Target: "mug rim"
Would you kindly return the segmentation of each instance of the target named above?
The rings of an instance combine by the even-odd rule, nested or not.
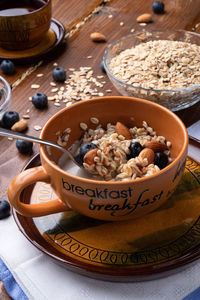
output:
[[[148,176],[130,180],[122,181],[109,181],[93,179],[90,179],[74,175],[61,168],[55,163],[50,160],[44,149],[44,145],[40,145],[40,153],[42,157],[46,162],[52,168],[61,173],[66,174],[74,179],[77,179],[82,182],[87,183],[103,184],[108,185],[112,184],[117,185],[130,184],[136,182],[143,182],[161,175],[169,171],[183,156],[187,149],[189,141],[186,127],[180,118],[174,113],[165,107],[158,104],[145,99],[138,98],[125,96],[105,96],[101,97],[89,99],[75,103],[72,106],[63,108],[52,116],[45,124],[40,134],[40,138],[42,139],[46,129],[50,123],[66,110],[74,109],[74,107],[84,105],[84,101],[100,101],[108,99],[108,100],[115,99],[119,99],[123,100],[124,99],[131,100],[144,103],[148,105],[156,107],[165,112],[169,115],[176,120],[176,121],[180,126],[184,135],[183,147],[178,155],[171,163],[161,170],[153,174]]]

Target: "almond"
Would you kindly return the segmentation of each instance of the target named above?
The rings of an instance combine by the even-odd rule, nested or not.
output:
[[[28,122],[25,120],[21,120],[17,122],[11,127],[11,130],[18,132],[21,132],[25,130],[28,126]]]
[[[89,164],[87,165],[92,165],[94,162],[94,158],[97,154],[98,148],[94,148],[96,149],[93,149],[87,152],[84,156],[84,163]]]
[[[139,16],[138,17],[136,20],[138,23],[147,23],[152,22],[152,18],[151,14],[146,13],[144,14],[143,14]]]
[[[90,37],[92,41],[97,42],[105,42],[106,41],[106,37],[101,33],[98,32],[94,32],[90,34]]]
[[[129,130],[125,125],[120,122],[117,122],[116,125],[116,131],[118,135],[121,135],[125,137],[125,139],[132,139],[132,138],[131,134]]]
[[[144,146],[147,148],[149,148],[153,150],[155,152],[162,152],[166,150],[168,150],[168,149],[167,145],[164,144],[160,142],[154,140],[146,142]]]
[[[145,159],[146,158],[148,162],[148,164],[149,164],[153,163],[154,159],[154,151],[152,149],[148,148],[145,148],[140,152],[139,157],[141,157],[143,159]]]

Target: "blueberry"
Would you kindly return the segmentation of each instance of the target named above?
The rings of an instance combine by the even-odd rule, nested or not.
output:
[[[76,157],[75,155],[75,159],[79,165],[83,165],[83,156],[80,155],[80,152]]]
[[[17,140],[16,142],[16,146],[18,150],[21,154],[31,154],[32,152],[33,143],[29,141],[21,140]]]
[[[81,165],[83,165],[83,160],[86,153],[93,149],[99,148],[94,144],[92,143],[85,143],[81,145],[79,153],[76,157],[77,158],[75,158],[77,162]]]
[[[101,67],[102,72],[106,73],[104,62],[103,59],[100,64],[100,69]]]
[[[0,219],[3,219],[9,216],[10,214],[10,206],[9,202],[4,199],[0,199]]]
[[[56,67],[52,72],[52,76],[55,81],[58,82],[64,82],[66,79],[66,70],[64,68],[60,67]]]
[[[164,3],[160,1],[154,1],[152,4],[152,10],[155,12],[153,13],[160,14],[164,13]]]
[[[155,155],[154,160],[154,164],[158,166],[161,169],[165,168],[167,166],[168,162],[168,156],[163,152],[156,152]]]
[[[19,114],[15,111],[7,111],[3,114],[2,121],[2,122],[4,126],[5,127],[9,129],[17,122],[19,121]]]
[[[32,102],[37,109],[43,109],[47,107],[48,105],[48,101],[47,96],[43,93],[37,93],[33,95],[32,98]]]
[[[143,148],[141,144],[138,142],[131,142],[130,147],[129,145],[130,155],[128,155],[128,159],[134,158],[137,157]]]
[[[7,75],[12,75],[14,73],[15,69],[15,67],[13,62],[9,60],[3,60],[0,65],[0,67],[3,73]]]

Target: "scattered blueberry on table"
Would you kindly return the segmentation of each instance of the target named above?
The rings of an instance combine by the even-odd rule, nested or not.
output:
[[[30,154],[32,153],[33,143],[29,141],[21,140],[17,140],[16,142],[16,146],[18,150],[21,154]]]
[[[102,72],[106,73],[105,66],[104,65],[104,61],[102,60],[100,64],[100,69],[101,67]]]
[[[86,153],[93,149],[99,148],[93,143],[85,143],[81,145],[79,153],[75,158],[76,161],[81,165],[83,165],[83,160]]]
[[[43,109],[47,107],[48,105],[48,101],[47,96],[43,93],[38,93],[40,92],[36,93],[32,96],[32,102],[34,106],[38,109]]]
[[[10,214],[10,205],[8,201],[4,199],[1,199],[0,197],[0,219],[2,219],[7,218]]]
[[[152,4],[152,9],[154,13],[159,14],[165,13],[164,12],[164,3],[161,1],[154,1]]]
[[[154,164],[158,166],[161,169],[165,168],[167,166],[168,162],[168,156],[163,152],[156,152],[155,155],[154,160]]]
[[[1,71],[6,75],[10,75],[14,74],[15,70],[15,68],[14,63],[10,60],[3,60],[0,65]]]
[[[2,121],[2,122],[4,126],[5,127],[9,129],[17,122],[19,121],[19,114],[15,111],[7,111],[3,114]]]
[[[66,79],[66,70],[64,68],[60,67],[57,67],[53,69],[52,74],[53,79],[57,82],[64,82]]]

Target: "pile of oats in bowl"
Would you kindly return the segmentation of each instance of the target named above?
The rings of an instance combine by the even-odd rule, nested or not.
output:
[[[153,101],[164,106],[173,111],[176,111],[187,108],[196,103],[200,100],[200,35],[190,32],[182,30],[174,30],[170,29],[162,30],[157,31],[148,31],[140,32],[123,37],[117,41],[113,42],[105,51],[103,59],[106,71],[109,78],[121,95],[141,98]]]
[[[165,167],[171,162],[170,153],[171,142],[167,141],[164,136],[158,136],[156,132],[144,121],[142,127],[135,126],[131,128],[126,127],[123,123],[119,122],[115,124],[108,123],[105,129],[101,124],[97,125],[96,129],[86,129],[83,137],[81,143],[78,156],[79,162],[82,160],[83,166],[85,168],[93,174],[95,178],[110,181],[122,181],[131,180],[151,175],[157,172],[161,169]]]
[[[139,87],[150,89],[155,89],[159,90],[166,89],[170,90],[177,89],[181,89],[190,86],[199,84],[200,74],[200,46],[193,44],[179,41],[161,40],[153,40],[155,41],[150,41],[125,50],[111,60],[110,65],[110,69],[115,77],[129,84]]]

